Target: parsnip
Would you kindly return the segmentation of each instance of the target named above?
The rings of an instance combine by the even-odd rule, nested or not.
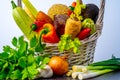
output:
[[[68,17],[65,27],[65,34],[71,35],[71,38],[74,39],[80,31],[81,29],[81,21],[69,18]]]

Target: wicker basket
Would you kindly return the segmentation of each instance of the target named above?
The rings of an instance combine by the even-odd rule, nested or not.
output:
[[[46,49],[45,50],[46,52],[52,56],[55,55],[62,55],[67,54],[68,56],[68,60],[71,68],[72,65],[82,65],[80,64],[85,65],[87,65],[93,62],[95,49],[97,41],[97,40],[101,34],[103,25],[104,10],[105,4],[105,0],[99,0],[101,1],[99,9],[100,9],[99,12],[98,18],[96,23],[97,31],[92,35],[86,39],[81,41],[82,43],[82,44],[79,48],[81,52],[79,53],[81,54],[75,54],[71,52],[73,51],[66,51],[62,53],[61,54],[58,50],[58,44],[50,44],[46,43],[47,45]],[[18,0],[18,6],[22,6],[21,4],[21,0]]]

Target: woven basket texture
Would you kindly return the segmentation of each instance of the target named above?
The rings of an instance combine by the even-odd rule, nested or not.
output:
[[[59,52],[58,48],[58,44],[51,44],[47,43],[46,42],[47,46],[45,50],[46,53],[52,55],[50,56],[60,55],[58,56],[67,55],[68,57],[68,61],[70,65],[70,69],[72,66],[73,65],[87,65],[93,62],[94,58],[95,49],[96,47],[97,41],[102,32],[103,24],[104,13],[105,7],[105,0],[100,0],[99,13],[98,18],[96,22],[96,26],[97,30],[94,34],[87,38],[81,41],[82,43],[82,45],[78,48],[80,49],[80,53],[78,54],[74,54],[71,50],[67,51],[65,51],[62,53]],[[18,6],[22,6],[21,4],[21,0],[18,0]]]

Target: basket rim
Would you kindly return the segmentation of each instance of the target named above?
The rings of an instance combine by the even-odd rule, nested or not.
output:
[[[96,31],[95,33],[88,37],[89,37],[83,40],[80,40],[82,46],[82,44],[88,43],[95,40],[97,40],[99,37],[100,36],[100,32],[99,31]],[[45,43],[47,46],[58,46],[58,43]],[[44,42],[43,42],[44,43]]]

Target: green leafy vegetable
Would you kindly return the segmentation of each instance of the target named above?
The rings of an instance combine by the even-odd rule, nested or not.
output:
[[[76,37],[73,41],[70,36],[70,35],[65,34],[61,36],[61,40],[59,41],[58,48],[60,52],[64,52],[62,51],[73,49],[74,54],[75,53],[79,53],[80,51],[79,47],[81,44],[80,40],[77,38]]]
[[[19,79],[21,77],[21,73],[19,69],[14,71],[13,71],[11,75],[10,76],[11,79]]]
[[[16,48],[17,46],[17,38],[15,36],[12,41],[12,43]]]
[[[35,56],[35,53],[39,51],[39,53],[44,53],[45,44],[41,44],[40,39],[39,39],[35,37],[32,38],[29,42],[24,40],[24,38],[25,37],[21,36],[18,38],[14,37],[12,40],[13,48],[7,45],[8,46],[3,46],[3,52],[0,53],[0,80],[7,79],[33,79],[37,76],[38,72],[38,70],[37,69],[42,67],[46,65],[49,61],[49,57],[45,55],[42,56],[42,55]],[[42,62],[42,64],[39,63]],[[36,49],[37,46],[37,51]]]

